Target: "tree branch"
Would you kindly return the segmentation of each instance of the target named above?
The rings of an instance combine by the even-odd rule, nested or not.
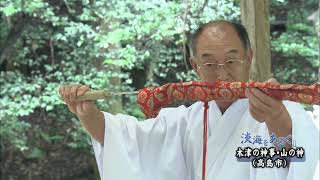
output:
[[[13,49],[13,47],[16,42],[20,37],[25,28],[29,21],[28,18],[26,18],[24,14],[19,14],[17,17],[18,20],[17,21],[12,27],[6,38],[0,45],[0,65],[3,63],[6,58],[7,57],[12,53]]]

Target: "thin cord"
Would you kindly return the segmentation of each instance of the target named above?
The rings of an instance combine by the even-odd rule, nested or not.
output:
[[[206,162],[207,146],[207,129],[208,119],[207,121],[208,115],[208,102],[205,102],[204,107],[204,113],[203,130],[203,151],[202,168],[202,180],[205,180],[206,172]]]

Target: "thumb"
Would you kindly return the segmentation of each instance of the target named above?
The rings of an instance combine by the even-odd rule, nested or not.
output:
[[[280,84],[275,78],[271,78],[266,81],[269,82],[276,84]]]

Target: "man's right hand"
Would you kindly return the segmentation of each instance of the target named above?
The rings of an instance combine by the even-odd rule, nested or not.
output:
[[[77,96],[80,96],[84,94],[91,89],[88,86],[84,85],[69,85],[67,86],[61,86],[59,89],[59,93],[63,100],[67,105],[69,109],[71,112],[76,114],[84,128],[87,130],[91,137],[92,137],[97,140],[100,144],[104,144],[104,130],[105,124],[104,120],[105,120],[103,112],[100,111],[96,106],[94,101],[82,101],[76,102],[75,100]]]
[[[97,113],[98,109],[94,102],[95,101],[80,101],[76,102],[75,99],[78,96],[84,95],[87,91],[90,91],[90,88],[86,85],[68,85],[66,86],[61,86],[59,89],[59,93],[63,100],[67,105],[69,109],[72,113],[74,113],[79,117],[88,117],[93,114]]]

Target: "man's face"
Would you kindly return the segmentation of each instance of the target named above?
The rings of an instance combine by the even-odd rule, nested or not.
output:
[[[226,23],[219,23],[206,28],[198,38],[196,48],[196,56],[191,59],[192,66],[199,76],[202,81],[213,81],[217,80],[228,81],[249,81],[249,73],[252,54],[251,50],[245,53],[245,49],[237,33],[232,26]],[[217,63],[221,65],[216,66],[211,63]],[[220,64],[225,64],[223,66]]]

